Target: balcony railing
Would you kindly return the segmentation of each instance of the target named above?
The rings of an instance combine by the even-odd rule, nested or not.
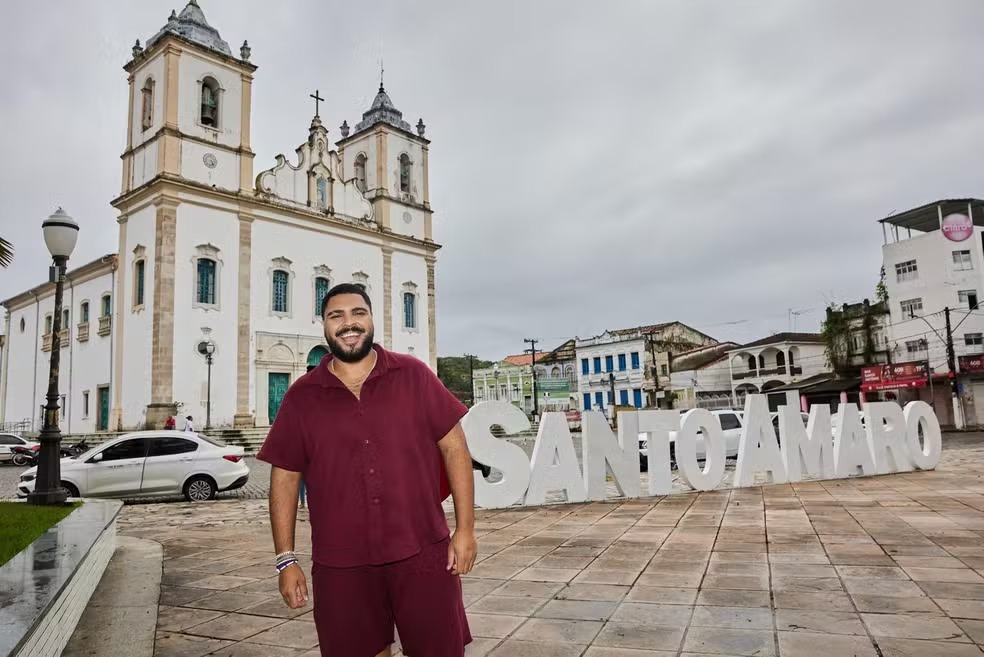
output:
[[[801,366],[795,366],[795,365],[790,367],[790,374],[795,376],[796,375],[801,375],[803,371]]]
[[[84,342],[88,341],[89,337],[89,322],[82,322],[77,327],[77,340],[80,342]]]
[[[52,333],[43,334],[42,349],[45,353],[51,351],[52,345]]]
[[[99,318],[98,336],[109,336],[111,329],[111,315],[106,315]]]
[[[66,347],[69,345],[70,337],[70,329],[66,328],[67,329],[63,329],[59,332],[60,342],[60,347]]]

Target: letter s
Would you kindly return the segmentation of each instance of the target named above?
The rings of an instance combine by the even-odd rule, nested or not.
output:
[[[471,408],[461,422],[469,448],[475,460],[501,471],[503,476],[500,481],[493,483],[486,480],[479,471],[475,471],[475,504],[484,508],[505,508],[522,501],[530,483],[530,461],[522,447],[511,442],[494,437],[489,429],[494,425],[500,426],[510,435],[526,430],[530,425],[526,415],[517,407],[507,402],[497,401],[487,401],[478,404]]]

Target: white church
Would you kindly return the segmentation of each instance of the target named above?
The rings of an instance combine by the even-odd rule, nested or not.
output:
[[[197,428],[203,427],[209,398],[212,427],[269,426],[289,385],[328,352],[318,311],[325,292],[340,281],[363,285],[373,302],[377,341],[387,348],[416,356],[436,368],[435,255],[428,190],[428,147],[423,120],[411,127],[381,87],[372,104],[353,128],[345,121],[333,146],[317,112],[293,159],[278,155],[273,167],[255,174],[250,140],[252,84],[255,70],[246,41],[235,55],[193,0],[142,46],[138,41],[128,64],[129,116],[126,148],[122,155],[122,190],[111,205],[118,211],[119,239],[99,260],[70,270],[65,288],[62,332],[52,336],[54,286],[47,282],[5,301],[7,337],[0,374],[0,423],[40,429],[52,340],[61,340],[62,431],[69,434],[159,427],[170,414],[193,415]],[[203,342],[215,345],[209,387],[207,361],[199,349]]]

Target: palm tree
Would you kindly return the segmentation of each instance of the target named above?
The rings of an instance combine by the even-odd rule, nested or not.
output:
[[[0,237],[0,267],[6,268],[13,261],[13,247],[11,243]]]

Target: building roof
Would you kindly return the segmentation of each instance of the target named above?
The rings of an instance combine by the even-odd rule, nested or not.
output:
[[[542,359],[538,357],[537,362],[552,363],[562,361],[574,360],[576,353],[575,345],[576,341],[572,338],[564,342],[549,352],[546,352]]]
[[[397,109],[386,92],[381,82],[379,89],[370,109],[363,113],[363,120],[356,124],[353,132],[358,133],[366,130],[380,123],[384,123],[390,125],[406,132],[412,134],[412,129],[409,123],[404,120],[402,112]]]
[[[628,335],[637,333],[646,334],[654,333],[667,327],[675,322],[667,322],[665,323],[655,324],[624,329],[617,329],[609,330],[608,332],[613,335]]]
[[[208,23],[201,8],[196,0],[191,0],[179,15],[173,11],[166,25],[156,34],[147,41],[146,45],[148,49],[166,35],[172,34],[210,50],[215,51],[227,56],[233,56],[229,44],[221,38],[218,31]]]
[[[940,213],[944,216],[953,212],[967,213],[969,205],[974,225],[984,226],[984,200],[973,198],[965,198],[963,199],[945,199],[934,201],[925,205],[896,214],[890,215],[878,222],[921,232],[929,232],[940,229]]]
[[[802,394],[813,394],[836,393],[860,390],[861,379],[856,377],[850,378],[841,378],[833,373],[821,373],[796,382],[770,389],[766,393],[771,394],[779,392],[796,391]]]
[[[800,343],[823,344],[823,337],[818,333],[805,333],[783,332],[743,345],[737,348],[745,349],[783,343]]]
[[[679,372],[700,369],[727,358],[726,353],[739,345],[729,342],[716,345],[702,347],[685,352],[671,357],[671,367],[674,372]]]
[[[531,364],[531,354],[520,354],[516,355],[512,355],[504,357],[499,361],[516,366],[527,366]],[[537,355],[536,362],[542,361],[549,354],[542,352],[538,352]]]
[[[85,264],[70,270],[66,274],[66,280],[75,281],[81,278],[87,278],[103,269],[110,270],[117,265],[117,253],[111,253]],[[22,305],[26,302],[32,300],[37,296],[46,296],[54,293],[55,285],[49,282],[45,282],[24,291],[6,300],[0,301],[0,306],[10,310]]]

